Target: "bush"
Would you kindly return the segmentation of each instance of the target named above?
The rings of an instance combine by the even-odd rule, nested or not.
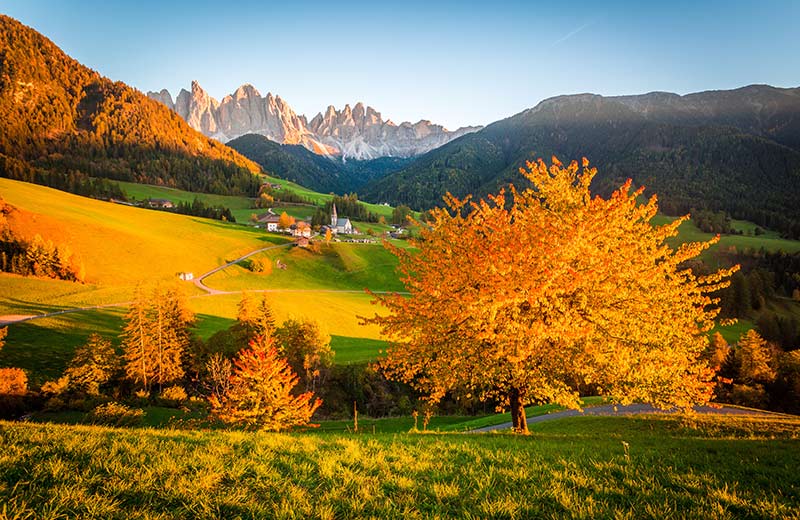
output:
[[[767,393],[761,384],[748,385],[744,384],[734,384],[728,400],[733,404],[754,408],[766,408],[769,400]]]
[[[49,381],[43,384],[41,388],[41,392],[46,395],[53,396],[57,396],[65,394],[69,390],[70,379],[68,376],[64,376],[54,381]]]
[[[27,392],[27,377],[22,369],[16,368],[0,368],[0,395],[13,396],[24,396]]]
[[[113,426],[131,426],[141,424],[145,414],[143,410],[136,408],[132,408],[126,405],[116,402],[111,402],[96,406],[89,415],[89,418],[92,424],[97,424]]]
[[[253,258],[243,261],[241,264],[244,268],[254,273],[259,274],[264,274],[266,275],[271,274],[272,269],[272,265],[270,261],[266,261],[263,259]]]
[[[44,411],[53,412],[60,411],[66,408],[67,405],[65,401],[59,397],[54,396],[46,400],[44,406]]]
[[[159,400],[164,406],[173,407],[181,405],[188,397],[186,391],[180,386],[176,385],[165,388],[159,395]]]

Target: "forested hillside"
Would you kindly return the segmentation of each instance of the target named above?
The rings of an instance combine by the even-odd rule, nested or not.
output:
[[[329,158],[312,152],[300,145],[279,144],[261,135],[255,134],[248,134],[228,142],[227,145],[258,164],[266,170],[279,173],[281,177],[320,192],[348,193],[358,190],[370,181],[382,178],[410,164],[414,159],[395,157],[385,157],[369,160],[357,160],[351,159],[344,161],[338,158]]]
[[[219,143],[193,130],[177,115],[161,104],[120,82],[113,82],[69,57],[47,38],[9,17],[0,16],[0,165],[0,176],[44,184],[75,192],[86,191],[93,181],[96,185],[91,194],[110,195],[111,187],[88,179],[94,177],[162,185],[192,190],[224,194],[256,194],[258,165]]]
[[[530,159],[555,155],[565,161],[586,156],[600,169],[592,188],[603,195],[629,177],[660,197],[662,210],[672,214],[684,213],[694,207],[728,211],[733,217],[750,220],[793,237],[800,237],[800,207],[795,203],[800,195],[800,146],[793,136],[800,123],[800,96],[798,90],[757,86],[719,93],[703,93],[705,98],[718,98],[710,110],[693,109],[690,103],[675,108],[676,101],[658,103],[652,95],[609,99],[593,95],[564,96],[542,102],[538,106],[463,137],[425,155],[406,168],[361,190],[367,200],[409,204],[417,210],[441,204],[441,196],[448,191],[458,196],[489,193],[509,182],[525,184],[517,171]]]

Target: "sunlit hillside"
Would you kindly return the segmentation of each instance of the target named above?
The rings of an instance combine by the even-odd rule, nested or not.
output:
[[[12,180],[0,179],[0,194],[10,204],[31,214],[31,218],[19,223],[21,232],[30,235],[37,233],[58,243],[68,245],[84,262],[86,269],[86,280],[93,284],[130,286],[143,281],[172,279],[180,271],[202,273],[238,256],[281,239],[268,238],[263,232],[244,227],[232,227],[216,221],[152,211],[76,196],[52,189]]]

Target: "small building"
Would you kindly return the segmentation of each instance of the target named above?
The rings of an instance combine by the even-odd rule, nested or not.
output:
[[[258,222],[266,227],[267,231],[273,232],[278,231],[278,225],[280,220],[280,216],[270,213],[266,213],[258,218]]]
[[[310,239],[309,238],[304,236],[296,237],[295,244],[298,247],[308,247],[310,243]]]
[[[299,221],[290,227],[292,236],[296,237],[300,237],[311,238],[312,230],[310,224],[304,221]]]
[[[331,230],[334,234],[353,234],[357,233],[351,222],[349,218],[345,217],[341,218],[338,217],[335,202],[332,207],[331,220],[330,226]]]
[[[171,209],[175,207],[175,206],[171,200],[167,199],[154,198],[150,198],[147,202],[150,208],[163,209]]]
[[[190,281],[194,280],[194,276],[192,272],[179,272],[177,277],[181,280],[186,281]]]

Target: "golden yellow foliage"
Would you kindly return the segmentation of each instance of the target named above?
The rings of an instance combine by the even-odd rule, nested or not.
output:
[[[681,265],[715,242],[687,244],[673,251],[665,242],[688,216],[661,227],[649,223],[658,210],[655,195],[645,205],[636,202],[643,189],[632,190],[630,180],[608,198],[592,197],[588,188],[596,172],[584,158],[582,168],[575,162],[565,167],[554,157],[550,167],[541,160],[520,171],[536,188],[520,191],[511,186],[509,201],[504,191],[477,202],[446,196],[447,207],[433,210],[428,225],[422,225],[416,251],[387,246],[399,257],[401,278],[410,295],[373,295],[390,313],[370,318],[394,344],[382,366],[390,377],[410,383],[436,401],[449,392],[499,399],[511,405],[515,428],[526,430],[523,405],[532,402],[553,402],[576,408],[579,402],[575,386],[589,387],[624,403],[639,400],[667,408],[705,402],[711,397],[713,372],[700,357],[718,310],[709,294],[726,285],[731,269],[700,278]]]

